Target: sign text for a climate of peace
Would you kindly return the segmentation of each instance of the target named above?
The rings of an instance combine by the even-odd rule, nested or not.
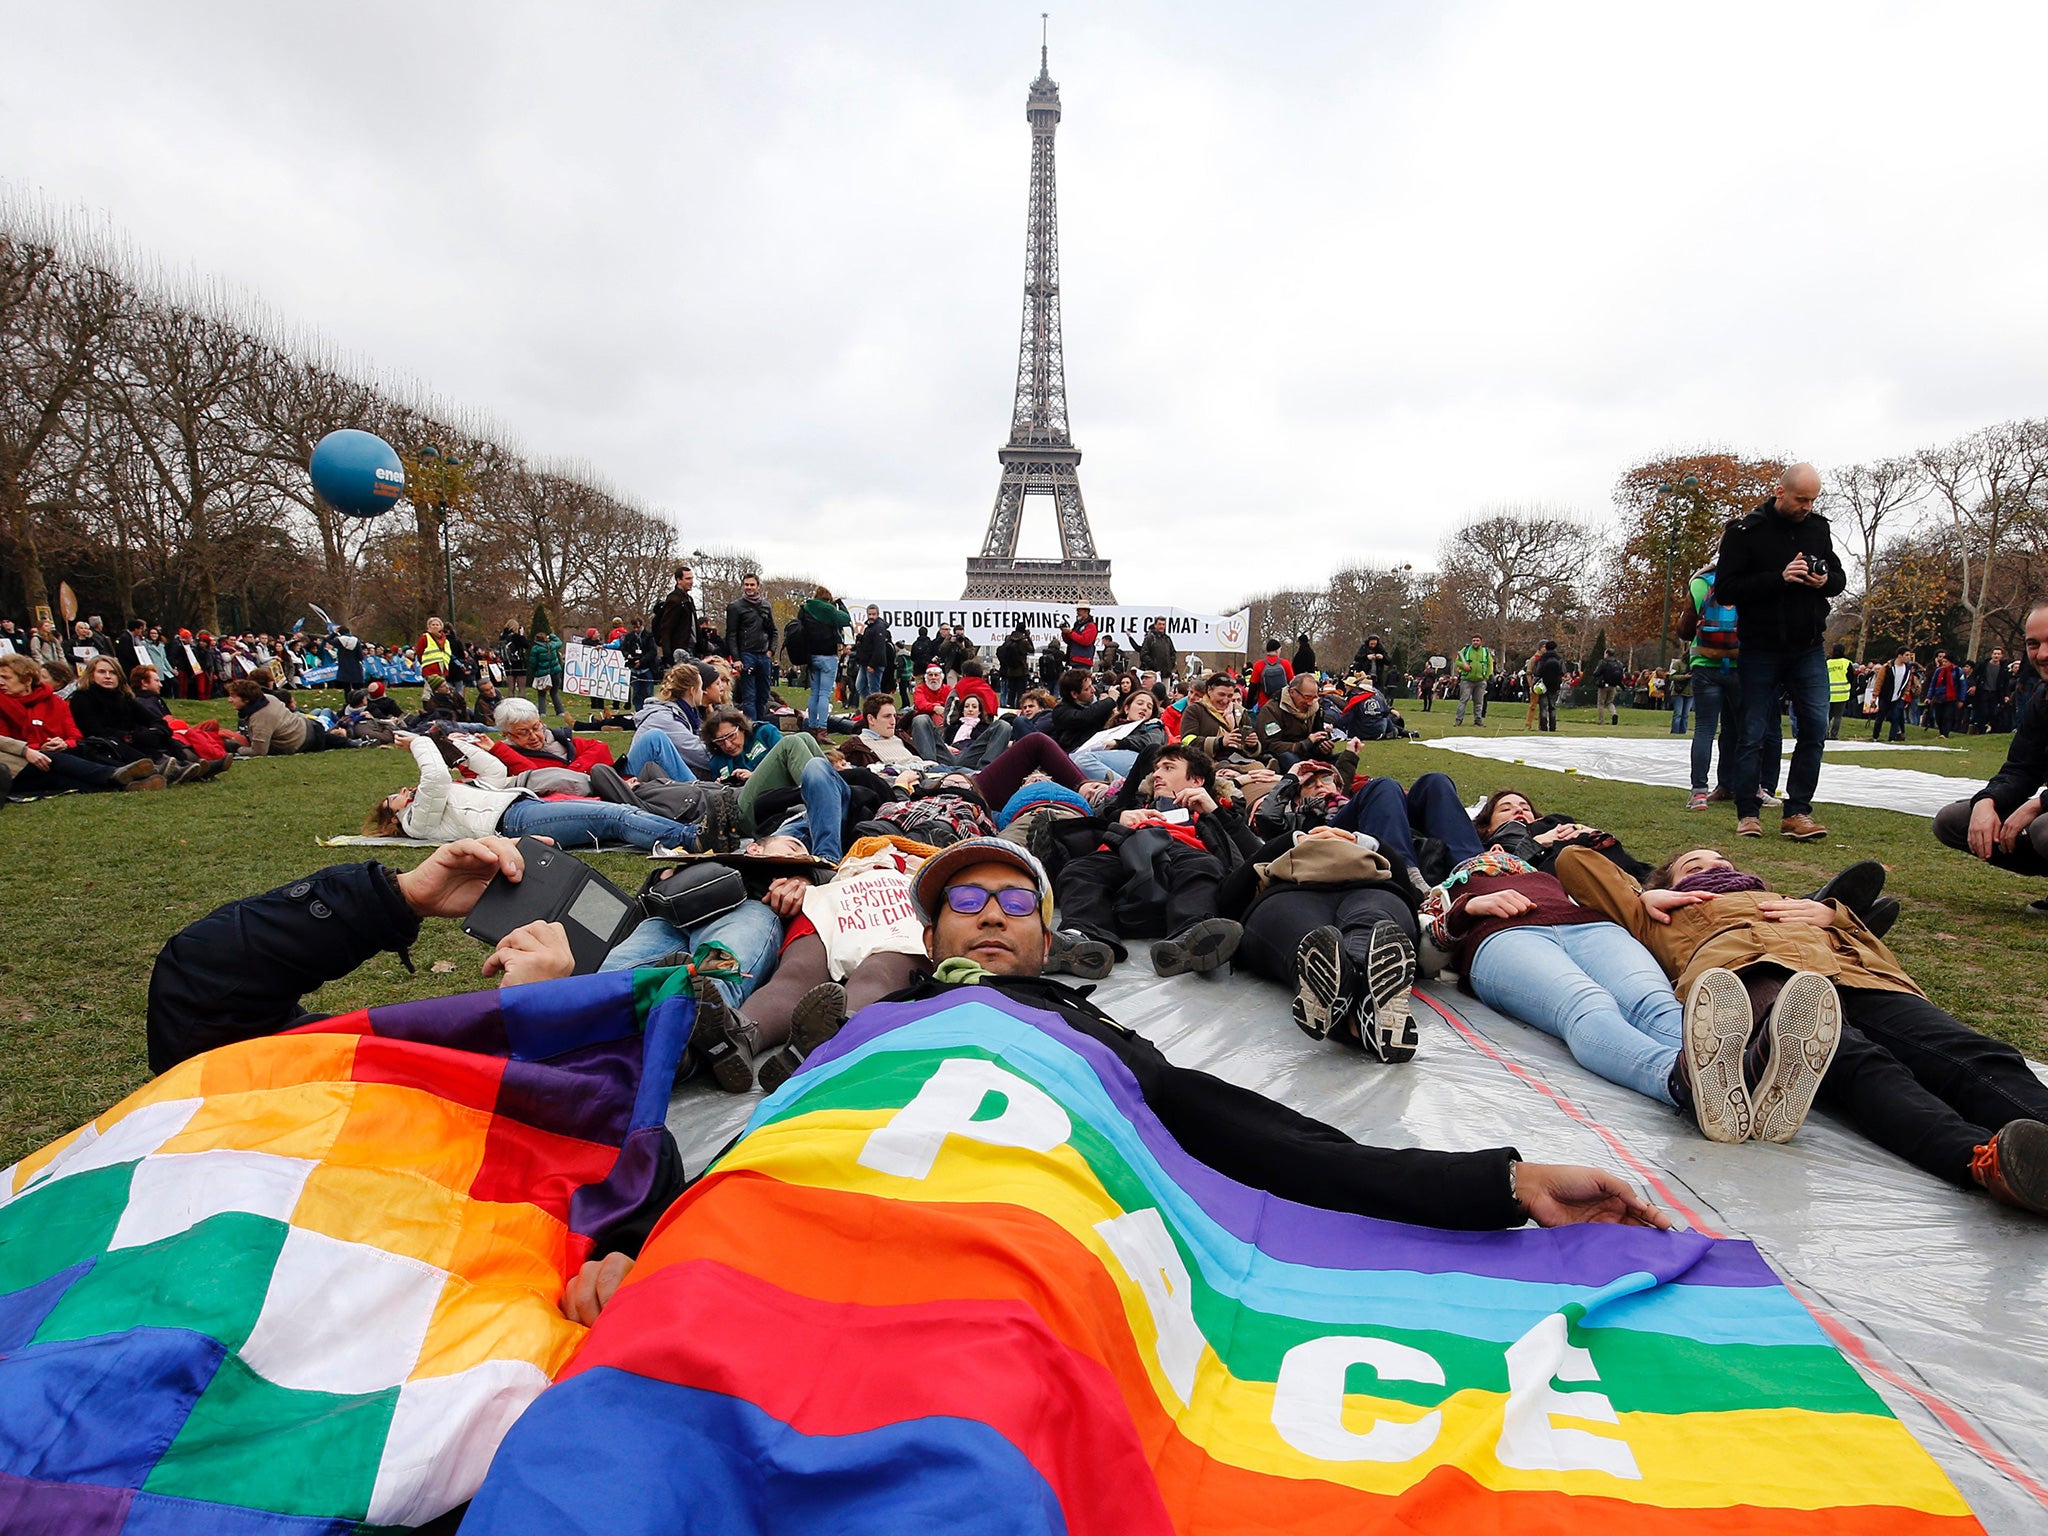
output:
[[[590,698],[626,702],[631,696],[631,673],[620,650],[570,642],[565,649],[563,692]]]
[[[995,646],[1021,622],[1030,631],[1035,646],[1041,646],[1074,620],[1075,608],[1071,604],[1004,601],[885,600],[858,596],[846,604],[857,623],[864,620],[867,604],[875,604],[897,640],[908,640],[921,625],[934,633],[940,624],[948,624],[979,646]],[[1200,614],[1174,608],[1131,605],[1095,605],[1090,613],[1104,637],[1114,634],[1120,646],[1134,651],[1157,617],[1167,620],[1167,632],[1180,652],[1245,652],[1249,635],[1249,609],[1228,615]]]

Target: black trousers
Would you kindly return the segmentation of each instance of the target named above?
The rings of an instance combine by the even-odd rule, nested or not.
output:
[[[1067,861],[1055,882],[1061,926],[1111,944],[1121,959],[1126,953],[1121,940],[1169,938],[1180,934],[1196,922],[1216,915],[1218,889],[1224,872],[1220,860],[1154,830],[1127,837],[1119,849],[1100,850]]]
[[[2013,1119],[2048,1120],[2048,1091],[2015,1048],[1967,1027],[1928,1000],[1911,993],[1840,987],[1846,1025],[1837,1054],[1822,1083],[1816,1102],[1853,1124],[1873,1141],[1923,1170],[1966,1189],[1975,1186],[1968,1168],[1972,1151]]]
[[[1993,866],[2027,876],[2048,875],[2048,815],[2036,819],[2016,841],[2012,851],[1995,850],[1988,862]],[[1968,829],[1974,805],[1970,800],[1958,800],[1945,807],[1933,817],[1932,830],[1937,841],[1950,848],[1968,852]]]
[[[1387,889],[1370,886],[1346,889],[1299,886],[1274,890],[1255,903],[1247,915],[1236,959],[1254,973],[1291,988],[1297,982],[1296,957],[1300,941],[1313,929],[1332,925],[1340,930],[1346,952],[1362,967],[1366,961],[1371,931],[1379,921],[1394,922],[1413,943],[1418,935],[1415,915],[1399,897]]]

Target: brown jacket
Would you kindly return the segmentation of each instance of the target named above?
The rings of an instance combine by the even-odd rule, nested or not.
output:
[[[266,697],[260,706],[243,721],[242,728],[250,743],[245,755],[252,756],[294,754],[302,750],[314,721],[289,709],[274,697]]]
[[[1640,900],[1640,887],[1609,860],[1587,849],[1571,848],[1558,855],[1555,874],[1574,900],[1619,922],[1654,955],[1682,997],[1700,973],[1714,966],[1739,971],[1763,962],[1826,975],[1842,986],[1922,994],[1891,952],[1840,902],[1831,903],[1837,916],[1830,927],[1773,921],[1758,914],[1759,902],[1778,898],[1771,891],[1727,894],[1672,912],[1669,924],[1654,922]]]
[[[1224,744],[1221,738],[1225,732],[1233,729],[1251,731],[1251,719],[1240,710],[1235,725],[1213,713],[1204,700],[1198,698],[1190,701],[1181,714],[1181,743],[1201,750],[1213,759],[1220,760],[1234,755],[1252,758],[1260,756],[1255,743],[1250,749],[1232,747]]]

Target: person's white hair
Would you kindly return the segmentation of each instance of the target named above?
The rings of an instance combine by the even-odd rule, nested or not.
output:
[[[513,696],[500,702],[493,714],[493,723],[502,728],[526,721],[539,721],[541,716],[537,706],[533,701]]]

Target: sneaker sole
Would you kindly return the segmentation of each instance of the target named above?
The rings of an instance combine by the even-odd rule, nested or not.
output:
[[[1297,985],[1292,1007],[1294,1021],[1311,1039],[1325,1040],[1335,1025],[1351,1012],[1356,989],[1354,969],[1342,949],[1341,935],[1336,928],[1324,927],[1306,934],[1297,949]]]
[[[1776,1143],[1790,1142],[1804,1122],[1841,1039],[1841,1003],[1831,980],[1814,973],[1800,971],[1786,981],[1764,1025],[1770,1037],[1771,1059],[1756,1092],[1756,1139]]]
[[[1241,938],[1241,929],[1234,923],[1216,919],[1209,919],[1195,925],[1182,940],[1163,940],[1153,948],[1152,955],[1156,973],[1163,977],[1187,973],[1204,974],[1218,969],[1230,960]]]
[[[1694,1115],[1702,1133],[1713,1141],[1732,1145],[1749,1139],[1754,1123],[1753,1103],[1743,1076],[1743,1058],[1753,1023],[1748,995],[1739,978],[1730,970],[1710,969],[1697,979],[1686,998],[1683,1048],[1694,1099]]]
[[[1046,969],[1050,974],[1069,974],[1084,980],[1101,981],[1108,977],[1115,963],[1115,951],[1104,941],[1083,939],[1068,943],[1056,938],[1053,952],[1049,958]]]
[[[2018,1207],[2039,1214],[2048,1214],[2048,1127],[2039,1122],[2017,1121],[2010,1123],[1997,1134],[1999,1172],[2007,1190]]]
[[[1793,840],[1803,842],[1810,842],[1823,839],[1828,835],[1826,829],[1820,828],[1805,832],[1795,832],[1781,828],[1781,836]]]
[[[1371,1016],[1359,1018],[1361,1038],[1382,1061],[1397,1064],[1413,1059],[1420,1040],[1412,1012],[1412,987],[1416,968],[1413,947],[1394,924],[1383,922],[1373,928],[1366,969],[1367,992],[1371,1006]]]

